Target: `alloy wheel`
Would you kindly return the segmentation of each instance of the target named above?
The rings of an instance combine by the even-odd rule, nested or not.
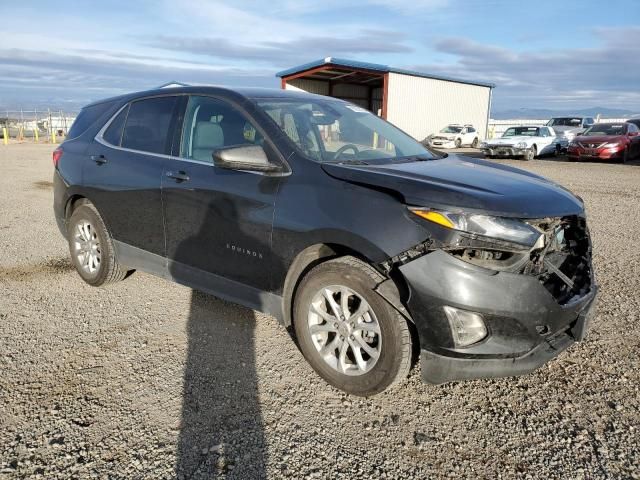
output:
[[[375,365],[380,357],[382,345],[382,338],[380,326],[373,310],[363,297],[348,287],[340,285],[331,285],[323,288],[315,294],[310,305],[308,315],[308,326],[313,344],[325,363],[342,374],[354,376],[362,375],[370,371]]]
[[[90,222],[83,220],[76,224],[76,228],[74,233],[73,244],[74,253],[81,268],[88,274],[95,275],[100,268],[101,260],[101,253],[100,242],[96,230]]]

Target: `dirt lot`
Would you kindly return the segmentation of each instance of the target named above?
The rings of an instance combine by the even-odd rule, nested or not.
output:
[[[272,318],[139,272],[113,288],[97,289],[85,285],[69,266],[66,244],[55,226],[52,211],[50,146],[0,145],[0,458],[0,478],[343,478],[510,477],[539,478],[640,478],[640,263],[636,239],[640,238],[640,165],[574,164],[551,160],[506,161],[552,178],[586,199],[595,248],[595,262],[602,295],[588,339],[535,373],[524,377],[433,386],[421,384],[417,367],[408,381],[386,393],[370,399],[352,398],[326,385],[307,365],[284,329]]]

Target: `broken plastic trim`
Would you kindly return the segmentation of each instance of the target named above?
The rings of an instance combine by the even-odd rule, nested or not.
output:
[[[447,230],[448,236],[434,230],[434,236],[380,264],[381,270],[387,275],[394,269],[431,252],[440,249],[468,263],[497,272],[501,271],[534,276],[541,282],[560,304],[564,304],[576,297],[581,297],[590,291],[592,281],[591,260],[591,244],[585,218],[576,216],[559,218],[550,218],[526,221],[532,226],[542,233],[541,240],[530,248],[521,245],[472,234]]]

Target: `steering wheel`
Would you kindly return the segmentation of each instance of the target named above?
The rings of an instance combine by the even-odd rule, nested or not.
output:
[[[337,150],[333,156],[333,160],[337,160],[345,151],[349,150],[353,150],[354,154],[357,156],[359,153],[359,151],[355,144],[345,144]]]

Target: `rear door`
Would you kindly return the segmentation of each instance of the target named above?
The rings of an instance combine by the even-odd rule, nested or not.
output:
[[[84,182],[87,187],[90,200],[94,203],[106,222],[114,239],[123,244],[161,256],[165,256],[164,233],[160,190],[163,165],[171,150],[172,132],[178,96],[161,96],[136,100],[124,106],[98,134],[95,141],[88,151],[90,158],[84,169]]]
[[[166,231],[167,251],[170,273],[176,280],[216,292],[220,296],[264,310],[259,298],[238,298],[252,291],[237,286],[228,291],[229,281],[267,291],[270,287],[270,272],[272,267],[271,236],[275,197],[281,177],[266,176],[260,173],[223,169],[213,166],[212,153],[217,149],[234,145],[251,144],[263,145],[271,159],[275,153],[249,119],[235,106],[222,99],[206,96],[190,96],[183,120],[180,148],[166,163],[162,177],[162,194]]]

